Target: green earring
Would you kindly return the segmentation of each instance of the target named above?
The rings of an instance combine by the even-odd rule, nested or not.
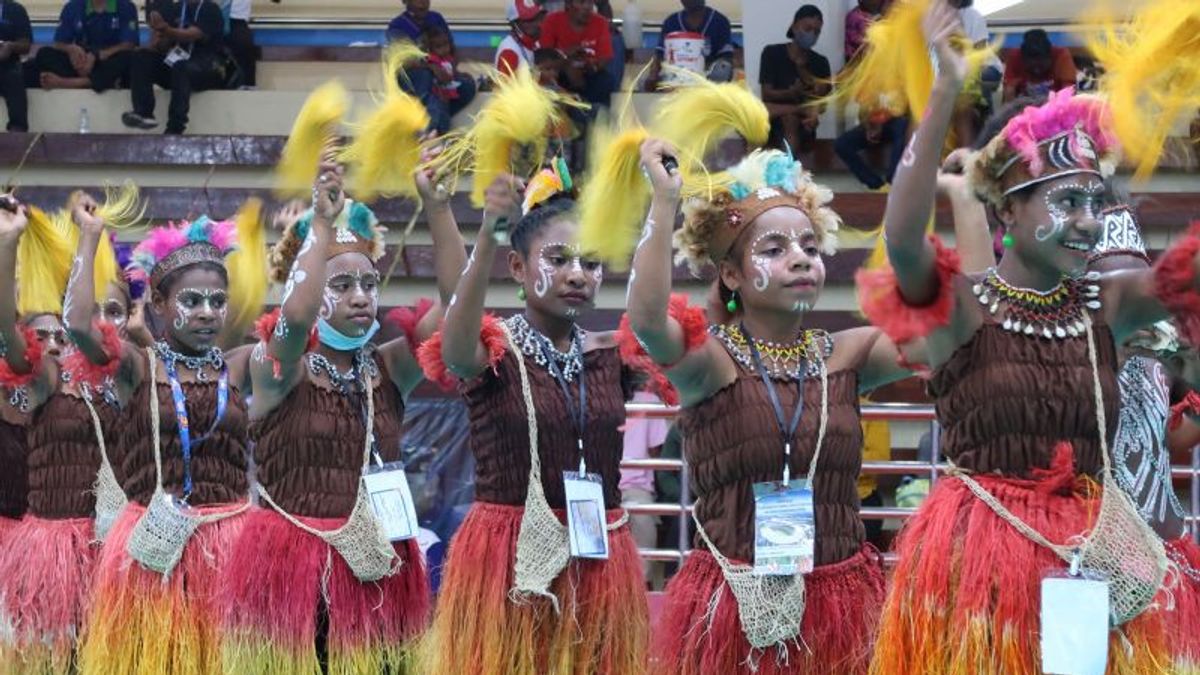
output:
[[[527,299],[527,295],[524,287],[519,287],[517,291],[517,298],[523,302]]]
[[[725,306],[727,310],[731,315],[737,312],[739,304],[737,299],[736,290],[727,302]]]
[[[1004,248],[1010,248],[1014,245],[1014,241],[1013,237],[1011,233],[1005,233],[1002,239],[1002,243]]]

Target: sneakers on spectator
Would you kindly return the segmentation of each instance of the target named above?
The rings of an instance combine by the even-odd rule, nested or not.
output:
[[[121,118],[122,122],[126,127],[146,130],[155,128],[158,124],[156,120],[152,117],[144,117],[132,111],[124,112]]]
[[[176,128],[169,126],[164,131],[164,135],[184,135],[184,129],[180,128]]]

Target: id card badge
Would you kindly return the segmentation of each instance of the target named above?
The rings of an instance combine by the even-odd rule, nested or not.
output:
[[[805,574],[813,570],[816,527],[815,523],[812,488],[806,481],[796,480],[786,485],[779,481],[753,484],[755,504],[755,539],[754,574],[762,576]]]
[[[403,541],[416,537],[419,530],[419,526],[411,491],[407,480],[403,462],[390,462],[385,464],[373,464],[367,468],[363,476],[363,481],[370,505],[381,526],[386,537],[393,542]]]
[[[595,559],[609,559],[609,546],[602,478],[596,474],[581,474],[577,472],[563,472],[564,481],[570,550],[571,557]]]
[[[168,66],[172,66],[176,63],[189,60],[190,58],[190,53],[188,50],[176,45],[168,52],[164,58],[164,63]]]
[[[1110,599],[1108,582],[1102,579],[1089,578],[1085,575],[1073,576],[1064,573],[1043,578],[1041,585],[1041,631],[1042,672],[1058,675],[1104,675],[1106,670],[1110,628]]]

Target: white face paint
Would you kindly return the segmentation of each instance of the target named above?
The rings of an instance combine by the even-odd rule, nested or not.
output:
[[[228,309],[228,294],[225,290],[213,289],[199,289],[187,287],[178,290],[175,295],[175,304],[177,315],[172,324],[176,330],[182,330],[188,323],[193,315],[203,306],[216,315],[223,325],[226,318]]]
[[[76,256],[73,260],[69,275],[63,306],[63,317],[64,323],[68,323],[71,315],[72,307],[72,290],[77,281],[82,269],[82,257]]]
[[[327,286],[323,290],[322,301],[322,305],[318,313],[319,318],[327,320],[332,316],[340,299],[338,295]]]
[[[774,238],[783,243],[788,250],[794,253],[804,253],[804,248],[800,236],[790,234],[777,230],[771,230],[761,234],[752,241],[750,249],[753,252],[759,250],[761,244],[767,239]],[[768,289],[770,281],[770,267],[772,260],[769,256],[756,253],[751,253],[751,262],[757,275],[753,282],[754,288],[761,293]]]
[[[1046,192],[1045,203],[1051,223],[1038,225],[1034,233],[1035,238],[1041,243],[1060,235],[1073,218],[1082,217],[1095,220],[1102,206],[1101,199],[1105,191],[1103,184],[1097,183],[1083,184],[1076,181],[1055,186]]]
[[[561,242],[552,242],[543,245],[539,251],[537,261],[538,278],[535,282],[534,287],[534,292],[538,298],[543,298],[549,291],[552,285],[552,279],[555,269],[547,254],[548,249],[555,248],[565,248],[568,246]]]

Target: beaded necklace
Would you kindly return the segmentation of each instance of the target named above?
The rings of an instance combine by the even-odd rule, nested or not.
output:
[[[996,269],[991,267],[985,277],[973,286],[972,291],[980,303],[993,317],[1004,307],[1005,317],[1001,325],[1006,331],[1051,339],[1075,338],[1084,333],[1083,313],[1101,309],[1100,288],[1097,282],[1100,277],[1099,272],[1088,272],[1083,278],[1066,278],[1047,292],[1013,286],[1000,277]]]
[[[551,370],[547,355],[553,359],[564,380],[571,383],[583,370],[583,343],[586,332],[577,326],[572,326],[572,335],[571,346],[567,352],[562,352],[557,349],[551,340],[529,324],[523,315],[517,314],[505,320],[515,341],[525,356],[533,360],[538,366]]]
[[[356,351],[351,368],[343,374],[331,361],[321,354],[314,352],[307,353],[307,362],[310,373],[315,376],[324,373],[335,389],[344,396],[359,392],[362,387],[364,371],[373,380],[379,373],[374,359],[368,349],[364,348]]]
[[[175,368],[182,364],[184,369],[195,371],[197,382],[208,382],[207,371],[210,369],[219,373],[224,369],[225,363],[222,350],[217,347],[211,347],[205,354],[197,356],[184,355],[174,350],[164,340],[155,343],[154,349],[157,357],[170,367]]]
[[[832,352],[832,338],[825,330],[812,329],[803,331],[794,343],[784,344],[754,338],[754,342],[766,371],[771,378],[785,380],[797,380],[802,361],[806,364],[804,376],[816,376],[819,372],[818,361],[824,361]],[[733,358],[748,370],[756,369],[749,341],[738,325],[715,325],[710,327],[710,334],[720,340]]]

